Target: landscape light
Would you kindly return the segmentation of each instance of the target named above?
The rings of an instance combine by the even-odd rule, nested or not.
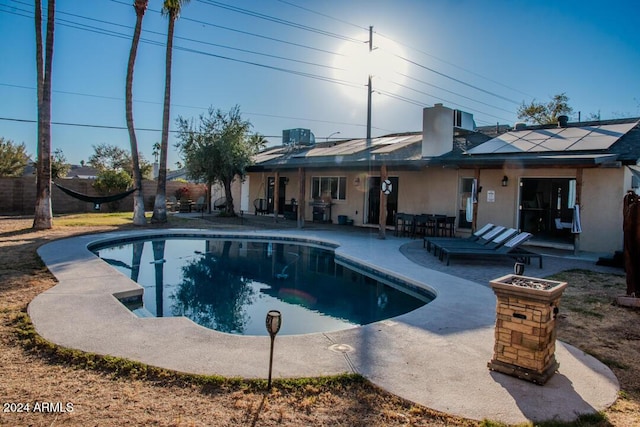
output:
[[[282,317],[280,311],[275,310],[271,310],[267,313],[266,322],[266,328],[269,334],[271,339],[270,350],[269,371],[268,376],[268,389],[271,389],[272,370],[273,352],[275,336],[279,332],[282,322]]]

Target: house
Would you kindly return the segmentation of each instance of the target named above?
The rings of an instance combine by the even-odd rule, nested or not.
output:
[[[387,198],[386,224],[392,226],[396,213],[424,213],[456,216],[456,234],[463,235],[489,222],[532,232],[536,243],[569,249],[608,253],[622,249],[622,201],[627,190],[638,187],[638,179],[633,177],[640,160],[640,118],[571,123],[563,118],[558,125],[530,126],[521,123],[512,128],[501,126],[476,128],[472,115],[437,104],[423,109],[423,131],[390,135],[372,139],[369,144],[365,139],[283,145],[267,149],[258,154],[242,185],[240,208],[246,212],[254,212],[259,200],[266,213],[298,211],[305,221],[332,221],[347,218],[356,226],[378,225],[380,215],[381,176],[387,175],[392,189]],[[575,235],[571,229],[575,204],[579,206],[581,233]]]
[[[71,165],[71,167],[65,178],[88,179],[96,179],[99,173],[98,169],[90,166],[84,165]]]

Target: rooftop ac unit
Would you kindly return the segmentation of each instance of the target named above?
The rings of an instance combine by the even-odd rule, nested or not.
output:
[[[283,130],[283,136],[282,140],[284,145],[311,145],[315,144],[315,137],[313,133],[308,129],[297,128],[293,129]]]
[[[458,110],[454,110],[454,127],[460,130],[474,131],[476,127],[472,114]]]

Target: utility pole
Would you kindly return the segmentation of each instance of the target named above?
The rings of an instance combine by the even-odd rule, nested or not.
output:
[[[368,79],[368,93],[367,116],[367,127],[366,146],[369,147],[371,146],[371,115],[372,93],[372,85],[371,70],[369,70]],[[369,26],[369,53],[371,54],[373,47],[373,26]]]

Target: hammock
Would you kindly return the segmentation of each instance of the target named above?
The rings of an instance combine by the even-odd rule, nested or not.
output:
[[[100,204],[105,203],[116,201],[124,198],[131,194],[137,190],[137,188],[132,189],[125,192],[106,196],[92,196],[80,193],[64,187],[54,182],[55,185],[62,191],[70,196],[82,201],[88,202],[94,204],[94,210],[100,210]]]

